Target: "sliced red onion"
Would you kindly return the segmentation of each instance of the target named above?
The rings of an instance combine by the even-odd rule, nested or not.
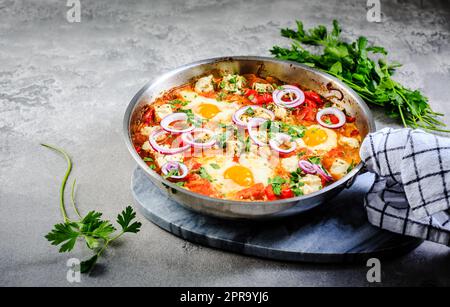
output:
[[[170,128],[170,124],[176,121],[187,121],[189,116],[185,113],[179,112],[177,113],[173,113],[166,116],[162,119],[160,124],[162,128],[166,131],[173,133],[183,133],[191,131],[195,128],[193,124],[188,128],[182,130],[171,127]]]
[[[168,177],[168,178],[177,179],[181,179],[187,176],[188,172],[188,168],[187,167],[184,163],[174,161],[170,161],[166,163],[161,167],[161,169],[162,173],[167,176],[171,171],[178,170],[179,174],[180,175],[173,175]]]
[[[158,137],[164,134],[168,134],[168,132],[163,130],[156,130],[151,133],[149,137],[149,142],[153,149],[158,152],[163,154],[170,155],[171,155],[183,152],[190,148],[190,144],[187,144],[180,147],[172,148],[168,148],[164,146],[159,145],[157,141]]]
[[[184,133],[183,133],[181,137],[183,141],[184,142],[198,148],[205,148],[212,147],[216,142],[215,133],[211,130],[204,128],[196,128],[190,132]],[[210,135],[210,139],[205,142],[196,142],[195,140],[195,136],[202,133]]]
[[[232,118],[235,124],[243,128],[247,128],[249,122],[245,122],[241,120],[241,116],[247,111],[247,109],[251,108],[254,110],[261,110],[268,115],[269,115],[271,121],[275,118],[275,114],[271,111],[260,106],[256,105],[251,105],[249,106],[245,106],[241,108],[234,113]]]
[[[300,160],[298,164],[298,165],[302,170],[304,173],[309,174],[315,174],[317,173],[317,169],[316,169],[315,165],[310,162],[306,160]]]
[[[283,89],[278,89],[274,90],[272,94],[274,103],[279,106],[287,108],[293,108],[298,106],[302,104],[305,100],[305,96],[302,90],[301,91],[298,87],[291,85],[284,85],[280,87]],[[283,101],[282,97],[288,94],[294,94],[296,98],[290,101]]]
[[[317,172],[317,174],[321,175],[326,181],[332,181],[333,179],[322,166],[315,164],[314,165],[314,166]]]
[[[316,118],[317,122],[321,125],[328,128],[337,128],[341,127],[345,124],[346,120],[346,116],[345,115],[342,111],[337,108],[333,107],[329,107],[321,110],[317,112]],[[322,119],[322,117],[328,115],[333,115],[337,117],[339,121],[337,124],[331,124],[325,123]]]
[[[247,130],[248,128],[249,135],[252,141],[259,146],[264,146],[268,144],[258,139],[258,137],[257,130],[255,134],[254,127],[258,127],[262,124],[267,121],[267,119],[259,118],[253,118],[251,119],[250,119],[247,125]]]
[[[297,146],[297,143],[292,141],[292,137],[290,135],[282,133],[277,133],[274,138],[273,138],[269,140],[269,144],[273,150],[283,153],[287,154],[295,150]],[[280,144],[284,143],[285,142],[290,142],[292,146],[288,149],[284,149],[280,148]]]

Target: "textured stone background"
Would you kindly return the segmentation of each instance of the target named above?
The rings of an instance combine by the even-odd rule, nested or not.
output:
[[[79,183],[78,200],[82,213],[95,208],[105,212],[106,217],[113,218],[126,204],[131,203],[130,176],[134,164],[124,145],[121,128],[123,111],[131,98],[146,82],[161,73],[179,65],[196,60],[223,55],[269,55],[268,49],[274,44],[288,44],[279,34],[280,27],[292,26],[296,18],[304,20],[307,26],[323,23],[329,24],[333,18],[339,19],[344,29],[344,36],[352,38],[364,33],[371,41],[391,49],[390,58],[405,64],[397,78],[409,86],[420,88],[428,95],[433,107],[450,115],[450,5],[445,1],[382,1],[383,22],[378,24],[366,22],[366,0],[326,1],[209,1],[205,0],[171,1],[82,1],[82,22],[70,25],[65,19],[66,1],[22,1],[0,0],[0,285],[71,285],[65,280],[67,255],[61,255],[42,238],[60,218],[58,207],[58,188],[65,166],[61,158],[39,146],[39,142],[49,142],[65,148],[74,156],[75,166],[74,175]],[[120,242],[121,247],[108,253],[92,276],[83,278],[81,285],[173,285],[194,286],[367,285],[365,265],[319,265],[277,262],[241,256],[190,244],[167,233],[146,221],[141,233]],[[383,264],[383,285],[450,285],[450,254],[448,248],[426,242],[410,254]],[[394,125],[376,111],[379,126]],[[87,256],[82,248],[73,254],[79,257]],[[443,118],[450,125],[450,116]]]

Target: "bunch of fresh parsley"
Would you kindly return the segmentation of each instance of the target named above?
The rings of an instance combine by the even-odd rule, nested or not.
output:
[[[65,190],[66,184],[72,169],[72,162],[68,154],[62,149],[46,144],[40,144],[63,155],[67,162],[67,169],[60,188],[60,208],[63,218],[63,223],[56,224],[52,230],[45,237],[51,244],[56,246],[61,245],[59,251],[60,253],[72,251],[78,239],[83,239],[88,248],[94,252],[93,256],[80,264],[80,269],[81,273],[88,273],[95,265],[98,259],[108,247],[110,243],[116,240],[126,233],[138,233],[142,223],[133,221],[137,215],[130,206],[129,206],[119,214],[116,221],[122,229],[116,233],[116,229],[110,221],[101,219],[102,213],[94,211],[89,212],[86,216],[82,217],[76,207],[74,199],[75,181],[73,181],[71,192],[71,198],[72,206],[79,220],[72,220],[68,217],[65,204]]]
[[[393,118],[400,118],[404,126],[409,126],[413,128],[422,128],[435,131],[450,132],[444,129],[445,124],[438,120],[438,117],[444,115],[433,111],[428,103],[428,100],[419,90],[410,90],[391,78],[395,70],[402,65],[398,63],[390,63],[386,61],[387,52],[382,46],[368,46],[367,38],[362,36],[355,41],[350,43],[345,42],[340,36],[341,28],[335,19],[330,33],[323,24],[305,31],[302,21],[297,21],[297,30],[289,29],[281,29],[281,35],[293,40],[291,48],[283,48],[275,45],[270,51],[277,58],[299,62],[309,66],[318,68],[336,77],[344,82],[357,92],[366,102],[384,108],[387,115]],[[313,53],[303,48],[302,44],[322,46],[320,53]],[[378,54],[378,61],[373,58],[373,54]]]

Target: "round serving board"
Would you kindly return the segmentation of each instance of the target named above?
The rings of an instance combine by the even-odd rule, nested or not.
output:
[[[351,187],[345,190],[329,202],[317,208],[299,215],[274,220],[254,221],[243,221],[225,220],[202,215],[188,210],[171,200],[157,188],[140,168],[136,168],[132,177],[132,191],[140,210],[146,218],[165,230],[184,239],[207,246],[249,255],[286,261],[327,262],[345,262],[364,261],[372,257],[386,257],[406,253],[419,245],[422,241],[418,239],[402,236],[379,229],[369,224],[363,206],[363,198],[373,181],[373,177],[370,173],[359,176]]]

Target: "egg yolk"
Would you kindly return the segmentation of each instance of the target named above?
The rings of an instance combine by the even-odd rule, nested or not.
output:
[[[327,132],[323,130],[318,128],[309,128],[311,129],[307,129],[303,138],[303,140],[307,146],[316,146],[325,142],[328,138]]]
[[[230,179],[239,185],[244,186],[250,186],[254,184],[254,181],[253,174],[249,168],[240,165],[236,165],[227,169],[224,173],[224,178],[226,179]]]
[[[202,104],[198,106],[197,112],[204,118],[210,119],[216,116],[220,111],[220,110],[216,105],[212,104]]]

